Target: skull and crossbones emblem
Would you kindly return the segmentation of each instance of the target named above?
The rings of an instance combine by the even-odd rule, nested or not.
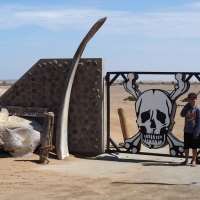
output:
[[[128,80],[124,82],[124,87],[126,91],[133,95],[136,99],[135,107],[137,119],[136,122],[138,126],[139,132],[131,138],[125,139],[124,145],[127,150],[132,150],[133,153],[138,153],[141,147],[141,143],[147,147],[156,149],[161,148],[169,144],[170,150],[170,154],[173,156],[178,156],[184,152],[184,144],[177,138],[171,133],[174,123],[174,119],[176,111],[176,100],[183,94],[187,92],[190,86],[189,82],[185,81],[185,77],[182,73],[178,73],[174,76],[178,83],[174,86],[174,90],[170,94],[166,91],[158,89],[152,89],[145,91],[141,93],[136,82],[138,75],[133,73],[128,73]]]

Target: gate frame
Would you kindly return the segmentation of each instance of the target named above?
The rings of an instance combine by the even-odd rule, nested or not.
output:
[[[127,79],[127,74],[132,73],[139,75],[143,74],[144,75],[174,75],[174,76],[178,73],[180,73],[186,76],[187,76],[185,80],[185,81],[189,81],[193,76],[196,77],[199,82],[200,82],[200,72],[148,72],[136,71],[134,72],[107,72],[106,75],[105,79],[106,81],[107,105],[106,104],[107,110],[107,139],[106,152],[110,153],[113,152],[128,153],[133,153],[126,150],[127,151],[123,151],[119,148],[124,148],[117,145],[111,137],[110,134],[110,87],[119,76],[121,75],[125,82]],[[116,150],[111,150],[110,147],[110,143],[112,144],[115,149]],[[114,75],[115,76],[111,79],[110,80],[110,75]],[[141,153],[144,154],[153,154],[151,153],[144,153],[140,152],[141,155]],[[166,154],[165,156],[171,156]]]

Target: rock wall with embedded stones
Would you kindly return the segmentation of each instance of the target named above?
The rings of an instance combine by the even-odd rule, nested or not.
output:
[[[87,59],[81,59],[76,73],[72,89],[69,108],[68,131],[68,137],[69,153],[79,153],[97,155],[104,151],[104,144],[103,140],[104,130],[104,114],[103,110],[104,100],[104,60],[101,58],[92,58]],[[44,108],[48,108],[49,112],[53,112],[55,115],[55,120],[53,142],[55,146],[57,120],[59,109],[62,109],[62,105],[60,105],[60,101],[66,76],[72,59],[41,59],[35,64],[4,94],[0,98],[0,105],[7,106],[37,107]]]

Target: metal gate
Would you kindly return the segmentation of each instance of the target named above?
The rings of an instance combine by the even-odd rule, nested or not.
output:
[[[131,73],[135,74],[136,76],[141,75],[170,75],[183,74],[185,77],[185,82],[188,82],[192,77],[196,77],[197,80],[200,81],[200,72],[107,72],[106,76],[107,100],[107,143],[106,152],[111,153],[109,152],[113,152],[130,153],[130,149],[125,149],[125,147],[118,145],[115,142],[111,137],[110,134],[110,87],[118,77],[122,77],[124,82],[127,82],[128,80],[127,75]],[[112,143],[112,147],[111,149],[111,145]]]

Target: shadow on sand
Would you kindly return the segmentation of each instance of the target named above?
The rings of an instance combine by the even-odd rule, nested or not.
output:
[[[82,159],[94,160],[105,161],[123,162],[135,163],[139,163],[143,165],[144,166],[174,166],[172,167],[180,166],[179,163],[173,162],[161,161],[146,159],[137,159],[123,158],[119,158],[116,154],[110,153],[112,154],[102,156],[92,157],[87,157],[80,155],[75,155],[75,157]]]
[[[0,158],[8,158],[12,157],[8,152],[1,150],[0,151]]]
[[[11,158],[16,159],[13,161],[20,162],[32,162],[37,164],[41,164],[39,160],[40,156],[39,158],[39,150],[38,152],[37,150],[33,153],[38,156],[38,160],[34,160],[28,159],[26,159],[30,157],[26,156],[28,157],[21,157],[21,159],[13,157],[11,154],[8,154],[10,153],[1,149],[0,150],[0,159],[3,158]],[[50,152],[49,157],[49,159],[57,159],[57,155],[55,154],[51,154]]]
[[[32,160],[26,159],[14,160],[17,162],[32,162],[38,164],[44,164],[42,163],[41,163],[39,159],[40,159],[40,158],[39,154],[35,154],[38,155],[38,160]],[[57,161],[57,155],[55,155],[50,153],[48,159],[56,159]]]
[[[171,183],[164,183],[150,182],[126,182],[120,181],[122,182],[112,182],[112,184],[121,185],[127,184],[134,185],[165,185],[163,186],[168,185],[180,185],[178,186],[183,185],[195,185],[200,183],[194,182],[193,182],[189,184],[183,184],[177,183],[179,184]]]

